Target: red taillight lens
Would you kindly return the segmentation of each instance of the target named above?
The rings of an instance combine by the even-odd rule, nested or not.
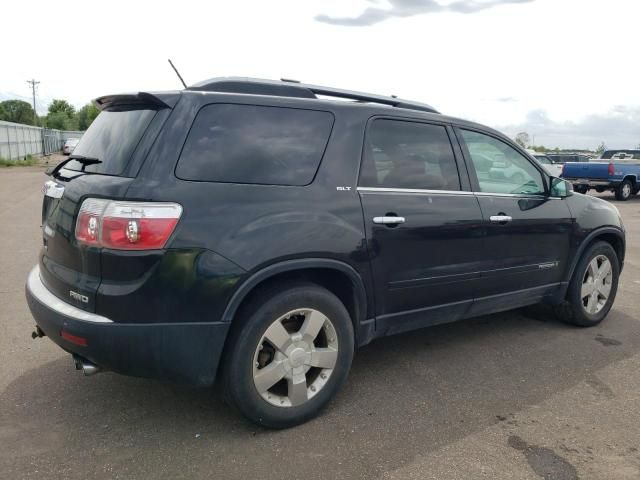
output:
[[[169,203],[141,202],[124,202],[99,199],[87,199],[82,204],[76,224],[76,237],[79,242],[87,245],[124,250],[143,250],[163,248],[175,228],[182,213],[182,208],[179,204]]]
[[[610,176],[614,176],[615,172],[615,168],[613,163],[610,163],[608,166],[608,175]]]
[[[139,218],[123,218],[105,217],[103,221],[102,234],[102,246],[108,248],[134,250],[155,249],[162,248],[173,231],[176,225],[178,220],[173,218],[159,218],[155,219]]]

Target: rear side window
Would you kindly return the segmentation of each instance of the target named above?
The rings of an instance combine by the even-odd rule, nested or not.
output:
[[[453,151],[448,135],[444,126],[405,121],[377,119],[372,122],[366,135],[365,147],[359,185],[366,187],[375,187],[436,190],[460,190],[460,181]]]
[[[202,108],[195,119],[187,138],[176,169],[177,177],[187,180],[234,183],[263,184],[300,186],[311,183],[319,166],[333,126],[333,115],[328,112],[288,108],[230,104],[213,104]]]
[[[84,156],[98,159],[100,163],[83,166],[80,162],[72,160],[65,165],[67,169],[112,175],[120,175],[125,169],[132,156],[135,149],[156,113],[156,110],[136,109],[133,110],[104,111],[100,113],[82,137],[73,151],[73,156]]]

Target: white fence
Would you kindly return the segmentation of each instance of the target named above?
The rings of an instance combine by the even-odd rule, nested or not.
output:
[[[65,131],[38,127],[8,122],[4,121],[0,121],[0,158],[11,160],[22,160],[28,155],[46,155],[57,151],[61,151],[65,140],[69,138],[80,138],[84,132],[76,131]]]

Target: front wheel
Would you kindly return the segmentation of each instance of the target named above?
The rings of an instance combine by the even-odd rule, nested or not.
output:
[[[628,180],[623,180],[618,186],[615,191],[615,198],[620,201],[624,201],[628,200],[631,196],[633,191],[633,187],[632,183]]]
[[[597,325],[604,319],[612,307],[617,291],[620,269],[617,253],[609,243],[601,241],[591,245],[583,255],[577,266],[568,288],[567,299],[564,303],[558,307],[557,313],[563,321],[579,326],[588,327]]]
[[[346,379],[352,361],[354,349],[354,334],[350,317],[345,307],[337,297],[325,289],[313,284],[297,284],[281,289],[268,291],[253,300],[254,306],[240,313],[245,317],[236,319],[244,324],[232,332],[231,343],[224,367],[225,392],[227,399],[252,421],[269,428],[285,428],[300,424],[314,417],[332,398]]]

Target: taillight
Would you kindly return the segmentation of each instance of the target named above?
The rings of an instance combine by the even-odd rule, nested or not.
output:
[[[613,163],[610,163],[608,166],[608,175],[610,176],[614,176],[615,174],[615,168]]]
[[[182,207],[175,203],[115,201],[102,199],[86,199],[81,206],[76,223],[75,235],[78,242],[86,245],[123,250],[143,250],[163,248],[174,230],[182,213]]]
[[[560,177],[562,177],[564,173],[565,165],[566,164],[562,164],[561,166],[560,173]]]

